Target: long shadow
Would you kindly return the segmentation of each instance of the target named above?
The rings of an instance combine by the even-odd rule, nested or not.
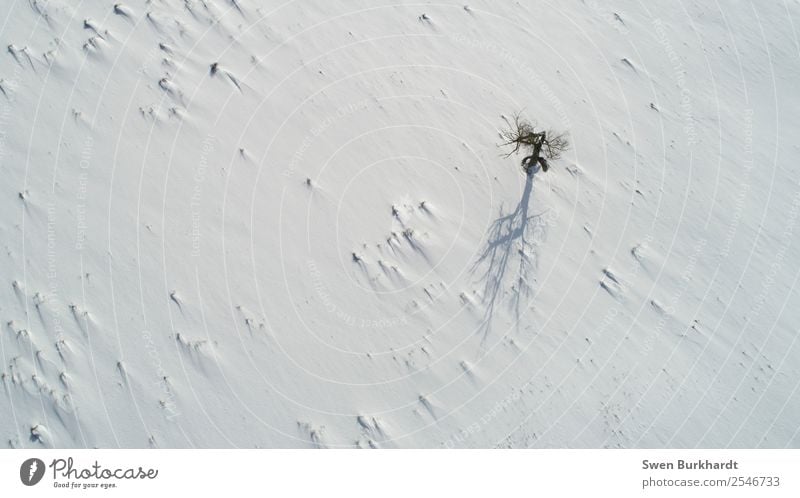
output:
[[[511,285],[510,307],[519,323],[523,298],[530,295],[532,286],[527,282],[535,264],[535,255],[528,237],[533,232],[542,214],[528,215],[533,192],[533,175],[540,170],[537,165],[529,171],[521,198],[515,209],[511,213],[504,215],[501,206],[500,215],[490,226],[485,247],[472,269],[473,273],[485,266],[485,271],[480,275],[484,285],[482,299],[485,306],[484,314],[479,331],[482,335],[482,345],[489,336],[494,314],[503,297],[503,283],[511,265],[515,253],[519,255],[515,282]]]

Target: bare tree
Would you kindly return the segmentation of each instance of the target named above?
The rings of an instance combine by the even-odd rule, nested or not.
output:
[[[512,150],[503,157],[508,157],[521,151],[530,154],[522,159],[522,167],[527,174],[531,174],[531,169],[535,164],[539,163],[545,173],[549,168],[548,160],[554,160],[560,158],[563,152],[567,151],[570,145],[565,133],[554,133],[553,131],[537,130],[535,125],[523,118],[518,113],[513,116],[513,122],[504,117],[508,127],[501,132],[501,136],[504,141],[500,146],[513,146]]]

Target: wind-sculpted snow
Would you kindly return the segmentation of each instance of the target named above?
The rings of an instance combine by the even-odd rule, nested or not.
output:
[[[0,18],[0,222],[0,377],[0,440],[8,447],[694,447],[795,447],[800,445],[800,325],[799,130],[800,14],[797,4],[689,4],[590,1],[449,3],[231,0],[143,1],[8,0]],[[523,172],[520,155],[505,158],[500,133],[507,117],[518,113],[539,126],[566,132],[572,147],[546,171]]]

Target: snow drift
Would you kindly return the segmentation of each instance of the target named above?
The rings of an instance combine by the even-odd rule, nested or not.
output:
[[[798,245],[800,100],[796,3],[647,5],[630,1],[416,3],[219,0],[87,2],[8,0],[2,16],[0,70],[0,276],[1,436],[8,447],[783,447],[800,445]],[[519,111],[540,125],[567,131],[573,148],[548,170],[526,178],[516,157],[504,158],[498,146],[503,119]]]

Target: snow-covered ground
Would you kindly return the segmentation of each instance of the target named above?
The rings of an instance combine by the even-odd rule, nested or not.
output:
[[[469,4],[371,1],[165,0],[4,0],[0,23],[0,274],[1,444],[13,447],[800,447],[800,145],[800,3],[785,2],[473,1]],[[546,127],[569,132],[573,148],[548,171],[526,178],[519,166],[522,156],[502,157],[499,133],[506,118],[518,112]]]

